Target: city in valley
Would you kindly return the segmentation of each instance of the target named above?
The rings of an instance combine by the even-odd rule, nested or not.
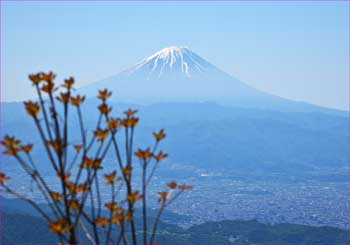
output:
[[[317,226],[330,226],[345,229],[350,229],[350,198],[350,179],[345,173],[349,173],[350,169],[340,169],[332,172],[323,170],[305,173],[299,176],[294,176],[284,173],[271,173],[263,175],[256,173],[241,173],[237,171],[210,171],[194,167],[193,165],[187,165],[176,163],[167,163],[160,167],[158,174],[154,176],[149,193],[149,198],[152,210],[157,208],[157,192],[164,189],[167,182],[178,179],[194,186],[193,190],[184,194],[169,207],[169,211],[186,217],[169,221],[185,227],[209,221],[228,220],[256,220],[260,222],[272,224],[281,223],[290,223]],[[16,179],[21,180],[14,183],[16,189],[37,200],[43,201],[37,191],[32,191],[33,184],[23,172],[17,168],[6,166]],[[106,201],[111,197],[106,185],[102,187],[106,190],[101,194]],[[56,176],[47,174],[48,181],[55,180]],[[135,180],[139,177],[139,173],[135,172]]]

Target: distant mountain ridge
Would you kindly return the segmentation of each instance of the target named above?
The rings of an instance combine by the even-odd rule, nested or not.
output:
[[[190,163],[203,168],[216,169],[222,168],[246,171],[252,171],[261,169],[300,172],[306,168],[310,170],[315,168],[326,167],[338,168],[349,165],[348,156],[349,143],[346,134],[348,130],[348,117],[339,116],[316,112],[311,113],[293,112],[281,112],[269,110],[237,108],[210,103],[163,103],[144,106],[111,102],[113,116],[117,115],[128,108],[139,109],[139,115],[141,119],[136,136],[136,142],[143,144],[149,144],[149,133],[163,127],[169,135],[164,143],[164,149],[172,154],[169,159],[179,162]],[[32,142],[40,141],[36,133],[35,126],[27,116],[22,103],[2,103],[2,134],[22,135],[22,139]],[[86,125],[92,129],[98,116],[98,99],[88,99],[82,106]],[[72,120],[72,138],[79,138],[79,133],[74,130],[76,120]],[[6,164],[5,169],[12,164]]]

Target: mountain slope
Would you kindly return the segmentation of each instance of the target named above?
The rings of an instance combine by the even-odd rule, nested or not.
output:
[[[120,99],[139,102],[141,100],[155,102],[165,100],[169,101],[174,100],[182,101],[193,100],[206,100],[218,97],[227,97],[232,95],[239,96],[257,95],[258,91],[254,90],[243,83],[231,77],[214,66],[187,48],[169,47],[162,50],[144,59],[140,62],[128,69],[114,76],[95,83],[81,90],[89,95],[91,91],[95,92],[97,88],[101,88],[106,87],[115,92]]]
[[[142,60],[135,65],[121,72],[116,75],[94,83],[80,89],[80,92],[94,98],[97,89],[107,88],[113,91],[118,101],[125,101],[135,103],[151,103],[175,101],[178,102],[193,102],[214,101],[218,103],[232,106],[290,111],[326,111],[333,112],[336,110],[330,110],[309,104],[289,100],[273,95],[259,91],[242,82],[221,70],[186,47],[169,47],[163,49],[148,57]]]

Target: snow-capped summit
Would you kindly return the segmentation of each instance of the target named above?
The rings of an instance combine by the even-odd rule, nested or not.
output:
[[[182,47],[172,46],[170,47],[164,48],[157,52],[145,58],[130,68],[121,73],[130,76],[136,74],[140,74],[144,75],[148,79],[162,78],[163,76],[167,76],[170,72],[172,75],[177,74],[181,74],[189,79],[194,73],[202,73],[212,69],[216,69],[215,67],[205,60],[196,54],[187,47]]]
[[[81,94],[85,94],[89,97],[96,97],[96,90],[107,88],[113,92],[113,99],[124,102],[139,103],[182,102],[214,101],[218,103],[233,106],[252,108],[261,108],[265,109],[297,111],[301,108],[312,109],[313,106],[306,107],[302,104],[263,92],[249,86],[213,65],[186,47],[171,46],[163,49],[145,58],[131,67],[113,76],[96,82],[79,89]]]
[[[86,95],[95,97],[98,89],[108,88],[113,92],[114,98],[120,101],[136,103],[152,103],[178,101],[184,102],[191,101],[213,101],[224,104],[242,107],[277,108],[294,107],[287,101],[279,97],[270,95],[251,87],[228,74],[210,63],[198,55],[187,47],[182,47],[173,46],[164,48],[145,58],[131,67],[115,75],[91,84],[80,89],[81,93]]]
[[[176,100],[189,101],[216,100],[218,97],[221,100],[231,100],[256,94],[256,90],[239,81],[210,63],[198,55],[187,47],[172,46],[164,48],[145,58],[131,67],[115,75],[82,88],[81,92],[89,96],[95,94],[96,89],[109,88],[120,99],[133,102],[146,101],[154,102],[161,101],[172,101]]]

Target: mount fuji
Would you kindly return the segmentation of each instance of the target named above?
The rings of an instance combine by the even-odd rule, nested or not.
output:
[[[97,89],[107,88],[114,91],[109,105],[113,108],[112,115],[117,115],[128,108],[138,109],[141,120],[135,138],[136,148],[151,144],[149,132],[164,128],[169,136],[164,143],[164,151],[172,153],[169,160],[173,165],[164,173],[173,176],[175,169],[183,179],[183,166],[192,166],[188,172],[189,176],[202,169],[234,176],[239,172],[244,176],[255,173],[259,176],[267,176],[275,178],[282,172],[287,176],[302,175],[309,177],[322,170],[325,174],[324,179],[333,178],[333,174],[345,179],[349,168],[349,123],[348,113],[289,100],[261,92],[234,78],[186,48],[171,47],[159,51],[126,70],[105,80],[94,83],[77,91],[91,97],[82,106],[84,121],[89,131],[94,129],[99,113],[97,107],[100,102],[96,97]],[[22,103],[16,102],[11,103],[1,102],[2,135],[23,135],[22,141],[39,142],[40,138]],[[76,129],[79,125],[76,117],[71,117],[70,136],[73,142],[79,142],[80,134]],[[40,166],[46,167],[47,160],[39,153],[46,149],[42,148],[34,158],[40,160]],[[10,161],[4,172],[18,171]],[[215,180],[209,177],[210,182]]]
[[[91,97],[96,96],[97,89],[107,88],[113,91],[114,99],[125,102],[148,104],[163,102],[215,102],[219,104],[245,108],[253,108],[288,111],[324,111],[333,112],[337,110],[328,109],[302,102],[293,101],[263,92],[251,87],[235,78],[204,59],[186,47],[173,47],[164,48],[150,56],[145,58],[133,66],[123,71],[116,75],[94,83],[80,89],[81,93]]]

